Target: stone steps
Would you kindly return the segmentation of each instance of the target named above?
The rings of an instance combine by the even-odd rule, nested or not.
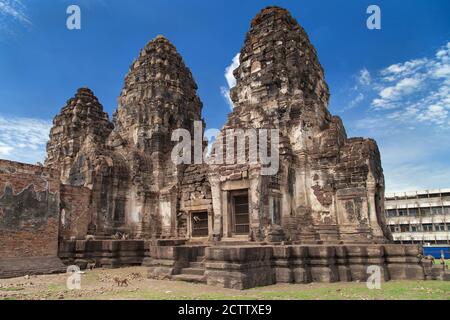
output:
[[[205,263],[203,262],[190,262],[190,267],[193,268],[198,268],[205,269]]]
[[[204,275],[198,275],[184,274],[181,274],[172,276],[172,277],[173,280],[189,282],[194,283],[206,283],[206,277],[205,279]]]
[[[195,283],[206,283],[205,270],[205,256],[197,256],[195,261],[190,262],[188,267],[182,269],[180,274],[172,276],[172,279],[175,280],[188,282]]]
[[[205,269],[203,268],[196,268],[190,267],[188,268],[184,268],[181,270],[181,274],[188,275],[196,275],[203,276],[205,272]]]

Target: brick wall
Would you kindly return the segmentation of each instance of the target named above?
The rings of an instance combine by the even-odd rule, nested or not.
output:
[[[0,160],[0,258],[18,257],[22,258],[39,256],[44,257],[56,256],[58,249],[58,240],[60,193],[59,172],[42,167],[8,161]]]

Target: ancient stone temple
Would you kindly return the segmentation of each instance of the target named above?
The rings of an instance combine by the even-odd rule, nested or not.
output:
[[[383,242],[389,236],[383,216],[384,180],[378,148],[374,140],[360,138],[348,139],[340,117],[331,116],[328,110],[329,91],[315,50],[304,31],[286,10],[279,8],[267,8],[258,14],[253,21],[240,54],[240,65],[234,73],[238,83],[231,93],[234,108],[223,130],[252,128],[279,129],[279,173],[266,176],[261,175],[260,165],[237,165],[214,166],[211,181],[214,203],[214,219],[222,221],[222,225],[215,223],[214,233],[226,237],[250,233],[253,240],[311,240],[355,242]],[[245,221],[248,226],[240,229],[236,225],[236,208],[229,204],[243,200],[249,204]]]
[[[196,93],[197,86],[174,46],[160,35],[145,47],[131,67],[119,100],[118,108],[111,124],[97,99],[89,89],[80,89],[55,119],[48,148],[47,166],[61,171],[61,183],[76,186],[84,186],[92,190],[92,218],[90,230],[96,235],[111,235],[123,231],[135,238],[176,238],[281,242],[286,240],[309,242],[384,242],[388,236],[383,216],[384,180],[377,145],[372,139],[348,139],[341,120],[328,112],[329,91],[315,50],[305,32],[285,9],[268,7],[256,16],[247,35],[240,57],[240,65],[235,72],[237,84],[231,93],[234,109],[222,131],[221,140],[231,129],[236,134],[251,129],[278,129],[279,165],[270,175],[261,175],[262,163],[246,163],[226,162],[222,164],[175,165],[171,159],[171,152],[175,144],[170,137],[175,129],[186,129],[194,136],[194,121],[201,121],[202,104]],[[247,140],[246,150],[251,153],[250,143],[257,146],[260,142]]]
[[[174,46],[164,36],[158,36],[144,47],[129,69],[112,121],[105,112],[101,104],[89,88],[80,88],[55,117],[47,147],[48,155],[44,167],[0,161],[0,236],[5,233],[7,246],[0,247],[0,277],[30,271],[30,258],[43,263],[42,272],[62,270],[58,257],[67,264],[85,265],[89,259],[104,267],[118,267],[126,265],[145,265],[149,267],[149,277],[179,279],[241,289],[281,282],[340,281],[362,281],[367,278],[367,265],[378,265],[384,279],[423,279],[433,275],[419,263],[420,246],[390,245],[391,236],[384,219],[384,180],[379,151],[374,140],[361,138],[348,138],[341,119],[328,112],[329,91],[317,54],[306,33],[287,10],[277,7],[264,8],[253,20],[240,55],[240,65],[234,72],[238,84],[230,92],[234,108],[208,154],[204,149],[202,107],[194,78]],[[175,162],[173,158],[191,153],[201,157],[186,157],[195,162]],[[50,249],[42,250],[46,243],[21,241],[21,239],[49,239]],[[184,131],[183,141],[189,147],[177,149],[181,141],[174,133]],[[14,269],[14,259],[23,259],[22,269]],[[31,271],[39,272],[35,262]]]

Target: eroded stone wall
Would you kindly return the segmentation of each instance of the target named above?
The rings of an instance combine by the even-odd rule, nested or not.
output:
[[[0,257],[7,257],[57,256],[60,200],[60,193],[59,172],[47,168],[0,160]]]
[[[0,160],[0,278],[19,276],[27,274],[60,272],[65,269],[58,257],[58,248],[59,213],[60,205],[60,191],[59,172],[47,168],[8,161]]]

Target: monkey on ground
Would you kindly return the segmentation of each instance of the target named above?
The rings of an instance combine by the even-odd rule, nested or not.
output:
[[[117,285],[117,286],[121,287],[124,286],[128,286],[128,279],[124,278],[126,279],[121,279],[117,277],[115,277],[114,280]]]
[[[90,270],[91,271],[96,267],[96,263],[94,262],[90,262],[92,263],[88,263],[86,269]]]

